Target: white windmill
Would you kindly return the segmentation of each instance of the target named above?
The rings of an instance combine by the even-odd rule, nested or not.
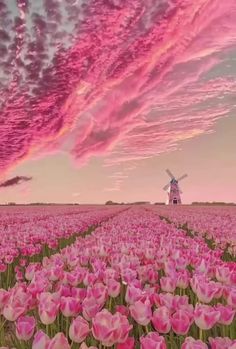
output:
[[[167,204],[170,205],[177,204],[181,204],[181,198],[180,194],[182,194],[182,192],[180,189],[178,184],[180,180],[182,180],[187,177],[187,174],[182,175],[182,176],[177,179],[175,177],[168,168],[166,171],[168,175],[169,175],[171,179],[169,183],[168,184],[164,186],[163,190],[167,191],[168,195],[167,200]]]

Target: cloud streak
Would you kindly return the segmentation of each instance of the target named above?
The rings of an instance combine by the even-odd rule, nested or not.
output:
[[[5,181],[1,183],[0,184],[0,188],[4,188],[11,187],[17,185],[19,185],[25,182],[31,181],[32,179],[32,177],[22,176],[16,176],[12,178]]]
[[[37,7],[33,1],[17,0],[17,8],[12,8],[7,0],[0,0],[0,19],[4,29],[0,33],[0,93],[0,169],[4,171],[26,159],[42,152],[65,149],[80,163],[95,155],[106,155],[106,163],[111,164],[150,157],[163,152],[175,149],[181,141],[213,130],[217,120],[235,111],[233,99],[236,92],[235,74],[231,73],[234,64],[233,57],[236,51],[236,5],[234,0],[160,0],[111,0],[67,1],[39,0]],[[225,66],[232,66],[226,71]]]

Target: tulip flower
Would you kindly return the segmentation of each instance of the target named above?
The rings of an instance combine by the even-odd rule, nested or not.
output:
[[[35,318],[31,316],[22,316],[18,318],[16,322],[16,337],[20,340],[28,341],[33,335],[35,329],[36,323]]]
[[[170,310],[165,306],[161,306],[154,311],[152,318],[152,323],[154,327],[158,332],[163,333],[167,333],[170,331],[171,327],[170,314]]]
[[[39,331],[35,334],[32,346],[32,349],[48,349],[49,341],[50,343],[50,339],[43,331]]]
[[[47,348],[45,349],[71,349],[70,345],[69,344],[67,339],[64,334],[59,332],[59,333],[56,334],[50,341]]]
[[[177,310],[171,317],[171,322],[172,328],[175,333],[179,335],[186,335],[188,332],[190,328],[191,324],[191,315],[187,315],[189,314],[185,311],[183,310]]]
[[[197,304],[194,313],[194,320],[196,324],[200,329],[204,330],[208,330],[212,328],[217,322],[220,318],[220,312],[215,310],[213,307],[205,305],[201,305]]]
[[[149,323],[152,317],[152,313],[150,301],[148,300],[147,299],[144,303],[140,301],[135,302],[134,304],[129,307],[131,316],[132,316],[135,321],[139,324],[143,326],[147,326]]]
[[[181,347],[181,349],[208,349],[208,347],[205,343],[200,340],[195,340],[195,339],[191,337],[187,337]]]
[[[159,335],[157,332],[150,332],[144,337],[143,335],[140,339],[141,347],[141,349],[167,349],[167,348],[164,337],[160,336]]]
[[[76,343],[82,343],[85,339],[89,333],[90,331],[88,322],[83,318],[80,316],[79,316],[73,320],[70,326],[69,331],[69,336],[72,341]]]

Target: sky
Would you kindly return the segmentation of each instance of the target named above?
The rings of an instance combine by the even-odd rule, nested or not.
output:
[[[0,202],[56,202],[103,203],[108,200],[127,202],[143,200],[154,202],[166,201],[166,194],[162,188],[170,180],[164,169],[168,168],[178,177],[187,172],[188,176],[180,183],[184,203],[195,201],[236,201],[236,80],[236,0],[149,0],[57,0],[0,0]]]

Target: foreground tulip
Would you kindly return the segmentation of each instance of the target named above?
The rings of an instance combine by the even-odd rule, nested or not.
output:
[[[229,349],[231,345],[232,347],[233,341],[227,337],[223,338],[221,337],[211,338],[210,336],[209,340],[209,344],[210,342],[211,349]]]
[[[152,318],[152,323],[154,327],[158,332],[163,333],[167,333],[169,332],[171,328],[170,313],[169,309],[165,306],[161,306],[154,311]]]
[[[17,318],[25,312],[25,307],[19,304],[15,303],[14,304],[14,300],[13,302],[8,302],[10,303],[6,304],[3,310],[3,316],[9,321],[16,321]]]
[[[195,340],[195,339],[191,337],[187,337],[181,347],[181,349],[208,349],[208,347],[205,343],[200,340]]]
[[[92,332],[94,337],[98,340],[104,345],[109,347],[117,343],[122,343],[126,341],[128,337],[129,332],[132,328],[128,321],[126,317],[119,313],[112,315],[108,310],[104,309],[101,312],[97,313],[95,317],[92,320]]]
[[[140,301],[135,302],[134,304],[129,307],[131,315],[135,321],[139,324],[143,326],[147,326],[149,323],[152,317],[152,313],[150,301],[148,300],[147,299],[144,303]]]
[[[18,318],[16,322],[16,337],[20,340],[28,341],[33,335],[35,329],[36,323],[35,318],[30,316],[22,316]]]
[[[204,330],[208,330],[212,328],[217,322],[220,318],[220,312],[215,310],[213,307],[206,305],[201,305],[197,304],[195,308],[194,315],[194,320],[196,324],[200,329]]]
[[[39,331],[35,334],[32,346],[32,349],[48,349],[49,341],[50,343],[50,339],[43,331]]]
[[[140,338],[141,348],[142,349],[167,349],[167,348],[164,337],[160,336],[159,335],[157,332],[149,332],[147,336],[144,337],[144,336]]]
[[[70,326],[69,331],[69,336],[72,341],[76,343],[80,343],[83,342],[89,333],[90,331],[88,322],[83,318],[83,317],[79,316],[73,320]]]
[[[171,322],[172,328],[175,333],[179,335],[186,335],[188,332],[191,325],[190,317],[187,312],[182,310],[178,310],[173,314],[171,318]]]
[[[47,348],[45,349],[71,349],[70,345],[69,344],[67,339],[63,333],[58,333],[53,337],[55,338],[51,339],[49,343]]]

